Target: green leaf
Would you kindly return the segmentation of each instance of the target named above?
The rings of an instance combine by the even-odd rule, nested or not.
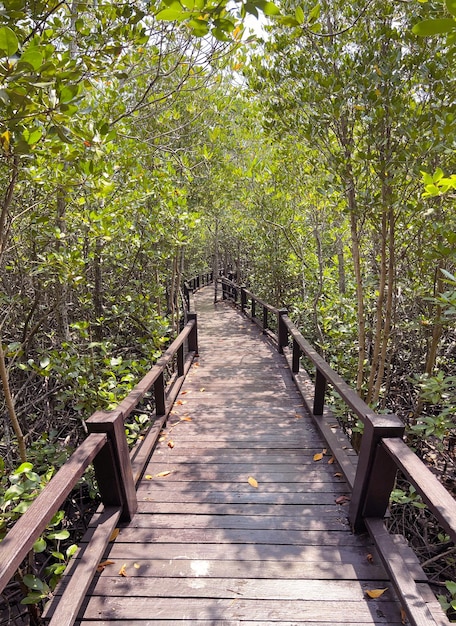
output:
[[[43,537],[40,537],[33,545],[33,551],[36,553],[41,553],[46,549],[47,545],[47,544]]]
[[[295,17],[297,21],[299,24],[303,24],[305,20],[305,16],[302,7],[298,6],[295,11]]]
[[[456,20],[449,18],[440,18],[438,19],[430,19],[422,21],[416,24],[412,29],[413,33],[419,36],[427,36],[447,33],[452,31],[456,29]]]
[[[24,583],[29,589],[37,591],[42,591],[44,587],[44,584],[42,580],[41,580],[37,577],[31,574],[26,574],[23,578]]]
[[[29,50],[24,53],[19,60],[18,65],[23,63],[31,66],[35,71],[42,65],[43,61],[43,57],[41,53],[35,50]]]
[[[456,595],[456,582],[447,580],[445,583],[445,585],[448,590],[453,596]]]
[[[19,475],[30,471],[34,469],[32,464],[28,462],[24,462],[12,473],[15,475]]]
[[[66,530],[62,530],[54,532],[53,532],[46,534],[46,538],[48,539],[61,540],[67,539],[70,535],[68,531]]]
[[[28,129],[26,128],[23,132],[23,137],[25,141],[28,145],[33,145],[37,143],[41,139],[43,132],[42,128],[40,127],[36,127],[38,128]]]
[[[314,6],[310,12],[309,17],[309,23],[311,24],[315,22],[319,17],[321,12],[321,6],[319,3]]]
[[[267,0],[255,0],[254,3],[257,7],[261,9],[265,15],[273,16],[276,15],[280,15],[280,9],[273,3]]]
[[[447,9],[449,13],[456,17],[456,0],[445,0],[445,4]]]
[[[78,548],[79,547],[75,544],[71,544],[66,550],[66,554],[67,558],[69,558],[73,556],[76,552]]]
[[[180,3],[173,3],[172,7],[167,8],[160,11],[155,16],[157,20],[172,21],[182,21],[190,17],[189,13],[184,12],[181,7]]]
[[[0,29],[0,50],[6,53],[6,56],[10,57],[16,53],[19,47],[19,42],[15,33],[10,28],[6,26],[2,26]]]
[[[439,181],[439,180],[443,178],[444,174],[441,168],[437,168],[433,176],[433,182],[435,183]]]

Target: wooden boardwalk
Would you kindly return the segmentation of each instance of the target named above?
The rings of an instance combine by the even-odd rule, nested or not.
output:
[[[320,626],[402,623],[400,607],[369,539],[351,534],[344,499],[350,492],[328,451],[321,460],[313,460],[325,447],[303,405],[283,358],[253,324],[225,303],[212,304],[213,292],[209,287],[195,295],[198,318],[200,356],[192,367],[159,444],[150,461],[138,491],[139,512],[110,545],[106,558],[111,562],[95,580],[81,613],[80,624],[145,626],[198,625],[289,626],[301,624]],[[389,588],[379,599],[368,599],[366,590]]]

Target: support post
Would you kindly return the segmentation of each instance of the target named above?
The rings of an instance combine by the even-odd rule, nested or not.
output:
[[[195,356],[198,356],[198,343],[197,320],[197,314],[193,312],[187,314],[187,320],[190,321],[194,320],[195,323],[189,335],[188,340],[188,350],[195,352]]]
[[[247,304],[247,297],[246,290],[244,286],[241,286],[241,311],[244,315]]]
[[[180,377],[184,375],[184,344],[183,344],[178,348],[177,355],[177,376]]]
[[[278,352],[283,355],[283,348],[288,345],[288,330],[285,323],[283,317],[288,314],[287,308],[283,308],[278,310]]]
[[[253,321],[256,316],[256,301],[253,296],[251,302],[251,315]]]
[[[383,518],[387,509],[391,492],[394,487],[397,467],[394,462],[381,447],[381,439],[386,438],[397,437],[402,438],[404,433],[404,425],[396,415],[380,415],[373,413],[366,415],[356,475],[349,512],[349,518],[354,532],[365,532],[363,517],[370,517]]]
[[[263,306],[263,326],[262,330],[264,335],[265,333],[268,328],[268,310],[266,306]]]
[[[155,381],[154,384],[154,395],[156,414],[158,416],[165,415],[166,411],[166,396],[165,391],[164,372],[162,371]]]
[[[137,510],[137,501],[135,485],[125,432],[123,414],[118,411],[97,411],[86,422],[89,433],[106,433],[109,441],[98,454],[93,461],[95,473],[103,504],[107,506],[122,506],[121,521],[130,521]]]
[[[295,339],[293,338],[292,362],[292,372],[295,373],[299,373],[300,365],[301,350],[299,345]]]
[[[317,367],[316,374],[315,386],[314,395],[314,399],[313,414],[319,416],[323,415],[326,388],[327,380]]]

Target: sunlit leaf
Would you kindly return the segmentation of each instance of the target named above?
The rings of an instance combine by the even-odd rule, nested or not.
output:
[[[119,528],[115,528],[112,532],[109,538],[109,542],[113,542],[117,537],[119,534],[120,530]]]
[[[366,590],[366,594],[371,598],[376,599],[374,598],[378,598],[385,593],[388,589],[389,588],[385,588],[383,589],[376,589]]]
[[[256,479],[250,476],[248,479],[248,482],[252,487],[257,488],[258,488],[258,483]]]
[[[170,470],[166,471],[163,471],[157,474],[156,477],[165,477],[172,473],[171,472]]]
[[[418,23],[412,28],[412,32],[416,35],[421,36],[428,36],[440,34],[444,34],[456,29],[456,20],[449,18],[441,18],[437,19],[430,19],[424,20]]]
[[[148,474],[143,477],[147,480],[152,480],[153,478],[153,476],[149,474]]]
[[[119,575],[125,577],[129,576],[128,575],[126,571],[126,564],[123,564],[119,571]]]
[[[349,501],[350,503],[350,497],[345,495],[341,495],[343,496],[340,496],[334,501],[338,504],[343,505],[348,503]]]
[[[317,453],[313,456],[313,460],[315,461],[319,461],[322,460],[323,456],[324,456],[323,453]]]
[[[97,572],[101,573],[105,568],[107,566],[115,563],[115,561],[110,560],[106,560],[101,562],[100,562],[98,566],[97,567]]]
[[[172,440],[168,441],[168,444],[167,444],[169,448],[172,448],[170,449],[174,448],[174,444],[175,445],[173,441],[174,440]]]
[[[17,51],[19,47],[19,42],[17,37],[15,33],[10,28],[6,26],[2,26],[0,29],[0,50],[6,53],[6,56],[10,57],[14,55]]]

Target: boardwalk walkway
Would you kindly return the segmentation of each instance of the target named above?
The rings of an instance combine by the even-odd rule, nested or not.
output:
[[[284,360],[266,340],[258,337],[260,330],[225,303],[212,304],[213,292],[209,287],[196,294],[200,356],[192,367],[160,443],[152,457],[138,491],[139,511],[129,526],[121,529],[105,557],[111,561],[93,584],[80,624],[147,626],[190,624],[203,625],[268,625],[359,626],[363,624],[401,624],[401,611],[369,540],[351,534],[341,496],[350,493],[336,465],[330,463],[330,451],[318,462],[313,457],[325,447],[303,407]],[[389,588],[379,599],[368,599],[365,591],[380,588]]]

